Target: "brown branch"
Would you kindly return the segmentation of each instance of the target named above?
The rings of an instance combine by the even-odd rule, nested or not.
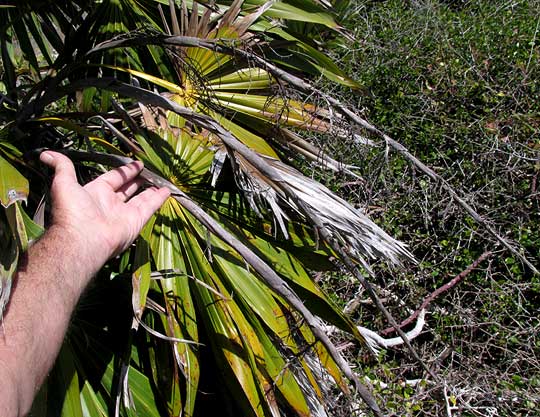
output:
[[[421,311],[427,307],[435,298],[452,288],[465,278],[485,260],[492,255],[492,251],[487,251],[482,254],[471,264],[464,270],[457,275],[451,280],[434,291],[426,297],[419,308],[410,316],[399,324],[398,327],[402,328],[410,324],[417,318]],[[395,331],[395,327],[388,327],[380,332],[381,335],[387,335]]]

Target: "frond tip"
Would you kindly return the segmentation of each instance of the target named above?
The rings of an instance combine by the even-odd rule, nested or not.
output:
[[[414,261],[414,257],[409,251],[405,244],[391,237],[365,215],[344,200],[333,193],[325,186],[305,176],[295,169],[273,158],[261,156],[265,162],[273,168],[279,175],[279,180],[271,179],[260,173],[257,169],[241,156],[236,155],[237,178],[250,203],[254,205],[256,201],[267,203],[271,210],[284,235],[287,236],[285,224],[288,218],[285,212],[291,209],[303,217],[306,217],[302,206],[307,207],[312,215],[315,215],[330,234],[346,251],[353,258],[369,270],[368,260],[382,258],[394,265],[400,265],[403,259]],[[290,196],[290,190],[295,194],[296,202]],[[289,193],[283,192],[285,186],[289,189]]]

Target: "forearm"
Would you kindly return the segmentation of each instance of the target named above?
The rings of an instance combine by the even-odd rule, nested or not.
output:
[[[146,222],[170,195],[167,189],[148,188],[137,195],[138,188],[143,182],[138,176],[143,167],[142,163],[135,162],[105,173],[83,187],[78,183],[74,166],[66,156],[52,152],[44,152],[40,159],[55,170],[55,176],[51,185],[53,224],[42,239],[31,248],[18,270],[15,278],[10,302],[4,314],[3,332],[0,336],[0,417],[15,417],[26,414],[30,409],[34,396],[51,368],[59,351],[73,311],[81,295],[91,278],[111,256],[121,253],[133,242]]]
[[[0,337],[0,366],[4,368],[0,374],[0,416],[13,416],[24,415],[31,406],[34,396],[51,368],[60,348],[73,311],[82,292],[91,278],[106,260],[89,253],[77,236],[70,234],[69,230],[53,226],[29,251],[23,260],[16,275],[11,299],[3,323],[3,337]],[[12,395],[5,395],[6,391]]]

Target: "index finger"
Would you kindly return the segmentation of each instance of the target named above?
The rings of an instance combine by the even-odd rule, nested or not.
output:
[[[112,170],[103,174],[89,184],[104,183],[111,187],[115,192],[124,185],[129,182],[136,178],[142,170],[144,166],[142,162],[138,161],[130,162],[130,163]]]

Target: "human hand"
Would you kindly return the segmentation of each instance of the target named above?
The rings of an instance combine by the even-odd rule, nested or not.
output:
[[[135,240],[143,227],[155,211],[163,204],[170,194],[169,189],[152,187],[135,196],[135,194],[144,181],[138,176],[143,168],[142,162],[134,162],[107,172],[84,186],[78,183],[74,167],[70,159],[62,154],[46,150],[40,156],[41,161],[55,170],[55,175],[51,186],[53,219],[51,228],[60,228],[84,248],[91,261],[96,263],[96,269],[100,268],[109,258],[122,252]]]

